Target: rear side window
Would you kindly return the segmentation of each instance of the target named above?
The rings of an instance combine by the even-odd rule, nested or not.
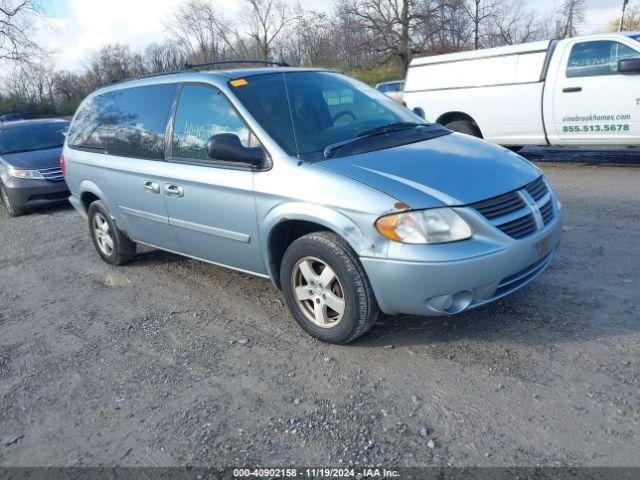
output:
[[[567,67],[566,76],[569,78],[608,75],[613,75],[618,73],[618,62],[624,59],[640,57],[640,53],[626,45],[615,41],[589,41],[575,44],[572,48]]]
[[[106,118],[107,114],[106,107],[106,96],[100,95],[86,100],[80,107],[69,130],[67,141],[69,147],[73,148],[77,148],[106,150]]]
[[[73,147],[105,149],[109,154],[143,159],[160,160],[164,159],[164,144],[166,127],[176,88],[176,84],[163,84],[119,90],[103,94],[84,104],[73,123],[69,137],[69,146]]]

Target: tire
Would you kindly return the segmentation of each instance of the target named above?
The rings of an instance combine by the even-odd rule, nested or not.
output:
[[[22,209],[14,205],[11,201],[5,189],[4,185],[0,184],[0,195],[2,202],[5,206],[10,217],[16,217],[21,216],[24,212]]]
[[[297,323],[310,335],[324,342],[335,344],[344,344],[352,341],[368,332],[373,325],[379,313],[379,308],[366,274],[355,253],[343,239],[335,233],[323,231],[309,234],[294,241],[285,252],[280,271],[282,288],[288,307]],[[325,271],[327,266],[334,275],[334,279],[322,286],[322,282],[332,277]],[[342,314],[339,313],[341,300]],[[326,316],[327,322],[321,325],[324,320]],[[311,272],[305,267],[312,267]]]
[[[508,146],[504,147],[515,153],[518,153],[525,147],[521,146]]]
[[[446,124],[445,127],[456,132],[465,134],[479,138],[483,138],[480,131],[471,121],[465,120],[456,120],[458,121],[453,121]]]
[[[118,229],[108,210],[102,201],[98,200],[90,204],[88,211],[88,224],[91,238],[95,248],[98,253],[105,262],[115,266],[124,264],[132,260],[135,256],[137,245],[125,233]]]

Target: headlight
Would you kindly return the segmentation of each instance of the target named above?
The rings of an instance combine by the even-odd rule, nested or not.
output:
[[[380,234],[391,240],[403,243],[416,244],[434,244],[458,241],[470,238],[473,232],[470,226],[456,212],[449,208],[432,209],[399,213],[382,217],[376,221],[376,228]]]
[[[43,175],[37,170],[29,170],[17,169],[10,165],[5,162],[4,164],[6,168],[9,175],[15,178],[23,179],[40,180],[44,180]]]

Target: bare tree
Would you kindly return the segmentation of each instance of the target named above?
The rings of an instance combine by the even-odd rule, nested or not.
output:
[[[626,9],[624,19],[620,18],[611,21],[606,30],[609,32],[615,32],[619,30],[622,23],[622,31],[636,31],[640,30],[640,4],[636,4]]]
[[[481,38],[483,34],[483,28],[487,22],[488,23],[495,19],[496,14],[499,8],[504,4],[504,0],[495,0],[491,1],[485,0],[467,0],[463,2],[464,8],[472,23],[474,39],[474,49],[480,48],[481,44]]]
[[[28,60],[39,53],[39,48],[32,39],[31,34],[32,26],[38,13],[34,1],[30,0],[0,0],[0,59],[12,61],[21,62]]]
[[[117,44],[108,44],[103,47],[95,54],[91,57],[86,65],[85,81],[90,89],[95,89],[110,83],[130,77],[132,74],[132,66],[134,63],[134,58],[128,46]]]
[[[439,30],[440,26],[434,20],[434,4],[429,0],[354,0],[346,6],[349,13],[362,21],[366,29],[370,32],[369,45],[362,45],[361,48],[370,48],[382,54],[382,61],[386,61],[396,58],[406,70],[414,53],[421,52],[431,37]]]
[[[64,103],[69,103],[77,99],[85,94],[83,83],[81,76],[78,74],[67,71],[58,71],[53,74],[52,81],[53,95],[55,100]]]
[[[490,46],[512,45],[545,39],[551,35],[548,27],[549,19],[541,18],[539,12],[532,10],[528,10],[522,0],[517,0],[505,2],[497,8],[492,20],[490,35]]]
[[[180,48],[175,42],[168,41],[163,43],[152,43],[145,48],[142,56],[145,73],[157,73],[178,70],[184,66],[188,59],[183,53]]]
[[[560,19],[558,26],[557,36],[561,38],[568,38],[577,35],[577,24],[584,20],[585,0],[565,0],[563,6]]]
[[[221,39],[220,30],[224,28],[221,24],[223,20],[216,15],[212,3],[206,0],[191,0],[174,10],[171,21],[167,23],[172,38],[176,39],[176,44],[183,56],[193,63],[216,61],[220,55],[220,45]]]
[[[269,60],[273,43],[291,20],[290,12],[287,6],[279,0],[244,0],[246,4],[250,7],[250,12],[248,18],[249,36],[255,43],[258,54],[262,60]]]
[[[9,95],[21,98],[33,105],[53,102],[53,69],[51,65],[47,63],[22,62],[17,65],[6,83],[6,89]]]

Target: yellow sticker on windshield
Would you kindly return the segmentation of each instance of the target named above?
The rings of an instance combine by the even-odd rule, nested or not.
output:
[[[235,79],[237,80],[233,80],[230,82],[231,86],[236,87],[244,86],[248,84],[248,82],[244,79]]]

